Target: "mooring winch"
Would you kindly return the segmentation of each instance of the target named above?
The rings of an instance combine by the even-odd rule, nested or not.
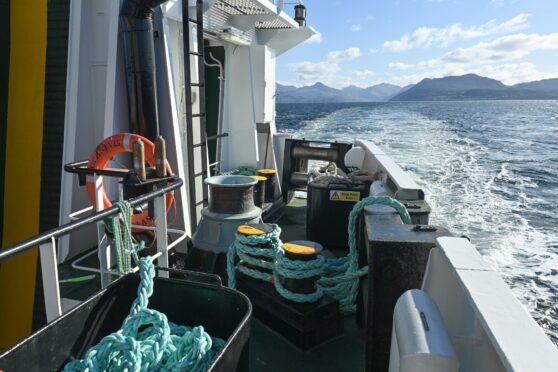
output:
[[[283,200],[286,202],[292,198],[293,191],[297,189],[305,189],[308,183],[308,160],[317,160],[331,162],[335,163],[338,168],[345,169],[344,158],[346,153],[352,148],[352,144],[336,142],[313,141],[294,139],[286,139],[285,144],[282,179],[282,189]]]
[[[262,209],[254,205],[254,186],[259,182],[252,177],[237,175],[226,175],[207,178],[205,182],[209,185],[210,199],[209,206],[202,210],[202,217],[197,228],[192,237],[192,242],[196,248],[213,253],[226,253],[233,240],[238,226],[249,223],[257,223],[261,222]]]

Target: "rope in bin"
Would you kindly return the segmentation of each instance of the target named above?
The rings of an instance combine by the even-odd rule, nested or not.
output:
[[[270,234],[248,237],[253,240],[249,243],[271,243],[274,249],[256,249],[246,245],[247,241],[245,236],[237,233],[236,238],[229,250],[227,264],[229,283],[229,287],[236,288],[235,269],[251,277],[266,281],[272,281],[278,293],[285,298],[297,302],[315,302],[326,294],[338,300],[340,304],[340,309],[343,314],[350,314],[355,312],[356,308],[355,303],[358,292],[359,278],[368,274],[368,266],[358,268],[357,222],[360,212],[367,206],[375,204],[390,206],[396,210],[405,224],[411,223],[410,215],[403,204],[393,198],[385,196],[372,196],[364,199],[355,204],[349,216],[348,230],[349,240],[349,253],[344,257],[332,259],[319,254],[315,259],[303,261],[290,259],[286,257],[277,233],[271,240]],[[283,286],[283,279],[302,279],[314,277],[319,276],[315,293],[303,294],[290,291]],[[268,275],[256,270],[247,269],[240,264],[235,267],[235,258],[238,253],[240,260],[262,268],[273,268],[273,281]],[[270,252],[275,252],[275,261],[273,266],[264,258],[269,256]],[[273,232],[281,231],[278,227]]]
[[[253,176],[258,175],[257,168],[248,166],[241,166],[228,171],[226,171],[220,172],[219,175],[236,175]]]
[[[113,371],[185,371],[199,372],[206,371],[219,350],[225,345],[224,340],[212,337],[205,332],[202,326],[192,328],[175,324],[168,321],[166,315],[148,307],[149,299],[153,293],[155,270],[152,257],[138,257],[138,252],[144,248],[144,243],[133,244],[131,232],[131,208],[128,202],[122,201],[117,204],[121,211],[122,219],[116,217],[112,219],[114,228],[115,243],[119,250],[132,258],[139,267],[140,283],[137,290],[137,297],[132,304],[130,312],[119,330],[103,338],[99,343],[88,350],[83,359],[70,361],[64,368],[64,372],[84,371],[88,372]],[[121,269],[131,272],[131,265],[127,267],[124,259]]]

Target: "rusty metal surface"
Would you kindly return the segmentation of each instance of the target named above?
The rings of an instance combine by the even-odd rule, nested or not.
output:
[[[369,212],[365,214],[364,223],[364,243],[369,264],[369,273],[365,292],[367,345],[366,362],[366,371],[373,371],[387,370],[389,362],[389,354],[391,338],[393,312],[397,299],[407,290],[421,287],[430,251],[436,244],[436,238],[443,236],[452,236],[449,231],[441,227],[430,227],[426,229],[416,229],[417,225],[401,223],[399,217],[394,214],[386,213],[374,214]]]
[[[166,165],[166,142],[162,136],[159,136],[155,142],[155,161],[156,173],[158,177],[166,177],[167,173]]]
[[[145,148],[143,143],[141,139],[137,139],[133,144],[133,159],[134,171],[138,177],[141,181],[145,181],[147,177],[146,178],[145,159]]]
[[[254,186],[250,185],[241,187],[228,187],[224,186],[210,185],[210,193],[209,210],[214,213],[231,214],[237,214],[246,213],[252,211],[255,207],[253,194],[254,192]]]

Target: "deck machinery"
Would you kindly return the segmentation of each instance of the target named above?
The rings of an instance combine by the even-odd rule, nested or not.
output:
[[[105,334],[86,332],[104,311],[126,314],[113,304],[126,305],[133,300],[137,275],[117,272],[113,239],[105,218],[119,214],[104,201],[129,199],[134,208],[132,231],[136,242],[144,240],[158,265],[156,282],[164,289],[152,301],[173,320],[206,325],[208,331],[227,340],[210,370],[331,371],[437,370],[488,371],[547,371],[558,365],[558,352],[501,279],[484,262],[472,244],[440,226],[429,226],[430,209],[421,188],[385,153],[369,139],[355,139],[350,143],[321,143],[277,133],[275,120],[276,62],[282,54],[316,35],[302,3],[290,9],[283,0],[254,0],[54,0],[29,6],[20,0],[1,3],[3,38],[1,44],[0,89],[0,121],[5,125],[2,198],[2,246],[0,253],[0,350],[0,370],[60,369],[70,359],[79,358]],[[242,173],[258,174],[269,181],[261,211],[250,205],[250,217],[242,222],[280,224],[282,242],[323,247],[315,256],[332,259],[347,254],[347,214],[361,200],[379,191],[403,204],[412,217],[408,225],[392,209],[371,205],[359,214],[356,232],[359,268],[368,267],[368,275],[360,277],[355,316],[341,317],[337,301],[323,297],[322,302],[302,305],[281,298],[270,284],[240,277],[239,289],[250,296],[224,287],[227,245],[234,239],[233,230],[215,228],[227,217],[219,216],[207,230],[203,225],[217,197],[209,190],[217,177]],[[127,152],[133,152],[135,135],[142,135],[144,147],[161,136],[166,139],[166,163],[148,164],[144,174]],[[203,246],[196,233],[210,239],[212,230],[224,232],[217,251],[195,257]],[[121,149],[101,169],[91,160],[113,147]],[[65,164],[70,171],[82,173],[90,194],[72,172],[62,172]],[[113,331],[120,325],[107,322],[96,330]],[[208,303],[226,310],[217,320]],[[169,166],[167,178],[157,176],[157,168]],[[220,275],[178,271],[185,268],[209,271]],[[315,169],[331,178],[320,184]],[[363,178],[346,182],[355,171]],[[28,166],[24,175],[19,165],[23,159]]]

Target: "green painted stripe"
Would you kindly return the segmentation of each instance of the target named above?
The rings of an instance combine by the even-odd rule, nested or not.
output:
[[[68,34],[70,7],[70,0],[49,0],[47,11],[47,43],[45,73],[45,85],[43,123],[43,135],[41,169],[41,189],[39,227],[41,232],[59,226],[59,214],[61,186],[62,160],[64,140],[64,135],[68,46]],[[33,319],[33,330],[38,329],[46,323],[40,260],[38,260],[36,281],[35,300]]]
[[[70,0],[49,0],[47,12],[47,46],[45,80],[45,90],[43,124],[43,139],[42,150],[40,219],[39,226],[41,231],[59,226],[59,216],[61,177],[63,167],[62,160],[64,140],[64,128],[68,47],[68,35],[70,4]]]
[[[10,1],[0,1],[0,179],[4,180],[5,174],[5,154],[6,142],[7,120],[8,94],[9,82],[10,47]],[[2,241],[3,227],[4,203],[4,182],[0,181],[0,245]]]

